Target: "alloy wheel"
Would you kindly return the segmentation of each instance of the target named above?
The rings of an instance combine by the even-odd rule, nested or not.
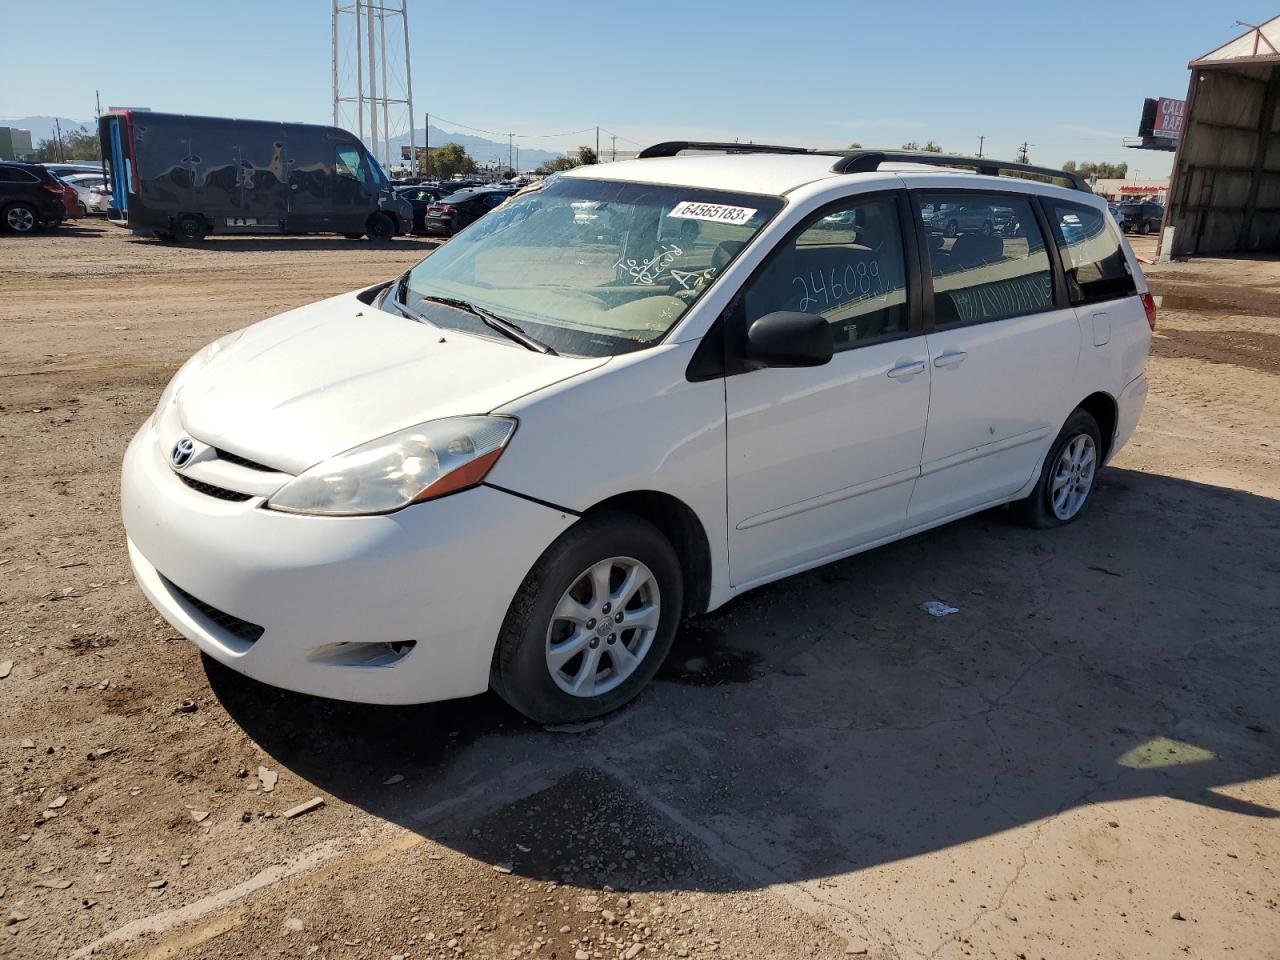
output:
[[[599,696],[616,688],[635,672],[650,650],[661,619],[661,600],[657,580],[647,566],[634,558],[616,557],[595,563],[576,578],[555,606],[546,635],[545,654],[547,668],[558,688],[575,697]]]
[[[1071,520],[1080,512],[1091,491],[1097,467],[1097,451],[1093,438],[1084,433],[1073,436],[1062,449],[1054,466],[1049,492],[1051,507],[1056,518],[1061,521]]]
[[[34,230],[36,223],[35,215],[29,208],[22,206],[15,206],[6,211],[6,224],[13,231],[17,233],[27,233]]]

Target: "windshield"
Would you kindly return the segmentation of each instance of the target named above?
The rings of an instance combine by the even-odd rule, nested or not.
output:
[[[609,356],[641,349],[659,341],[782,205],[781,198],[680,187],[603,181],[564,177],[544,189],[515,198],[454,237],[410,272],[402,296],[406,305],[440,325],[480,332],[486,329],[470,315],[433,304],[430,298],[464,301],[506,318],[561,353],[583,356]]]

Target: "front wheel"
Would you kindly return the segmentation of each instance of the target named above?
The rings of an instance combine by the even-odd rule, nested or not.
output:
[[[1099,427],[1094,417],[1082,408],[1077,408],[1067,420],[1046,457],[1037,484],[1028,497],[1011,505],[1014,518],[1025,525],[1041,529],[1065,525],[1079,518],[1088,503],[1101,462],[1101,440]]]
[[[377,242],[385,242],[393,238],[395,234],[395,224],[387,214],[381,213],[374,213],[367,221],[366,233],[370,241]]]
[[[652,524],[628,514],[606,513],[580,520],[543,553],[517,592],[504,621],[491,671],[491,686],[510,706],[539,723],[578,722],[607,713],[629,702],[652,677],[670,650],[682,611],[683,589],[679,561],[669,541]]]

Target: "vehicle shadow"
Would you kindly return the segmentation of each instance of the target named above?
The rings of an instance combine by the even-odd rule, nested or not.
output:
[[[196,250],[238,252],[269,251],[334,251],[347,249],[394,252],[429,251],[443,242],[440,238],[412,235],[374,243],[365,238],[350,239],[340,236],[319,236],[309,235],[274,237],[223,236],[214,235],[196,244],[188,245],[185,249]],[[152,237],[130,237],[129,242],[152,244],[183,248],[181,244]]]
[[[399,709],[339,703],[268,689],[207,660],[210,685],[233,717],[276,761],[336,798],[526,877],[632,890],[737,889],[838,875],[964,844],[1085,805],[1160,795],[1250,818],[1275,819],[1280,811],[1249,802],[1235,785],[1280,773],[1279,595],[1280,502],[1246,493],[1111,467],[1081,522],[1052,532],[1016,528],[997,510],[762,588],[685,625],[660,679],[630,707],[579,733],[549,732],[518,717],[494,696]],[[936,598],[959,608],[959,613],[936,619],[919,606]]]

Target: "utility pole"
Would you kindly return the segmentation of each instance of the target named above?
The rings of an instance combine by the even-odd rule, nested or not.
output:
[[[1024,164],[1029,162],[1028,148],[1030,144],[1024,141],[1019,149],[1018,162]]]
[[[64,162],[63,149],[60,128],[60,123],[56,117],[55,119],[56,146],[57,148],[57,158],[59,162]]]
[[[516,145],[515,152],[515,165],[513,169],[518,176],[519,172],[519,145]]]
[[[390,169],[390,136],[389,103],[387,99],[388,85],[387,81],[385,13],[380,5],[378,17],[382,57],[381,58],[381,76],[383,95],[382,105],[383,109],[383,134],[384,138],[383,163],[384,170]]]
[[[424,112],[424,145],[425,165],[422,172],[426,175],[430,176],[431,161],[429,151],[429,113]]]
[[[596,137],[595,146],[596,162],[598,163],[600,159],[600,128],[598,124],[596,127]]]
[[[985,136],[979,135],[979,147],[977,155],[978,158],[983,158],[984,154],[983,152],[983,148],[985,140]]]
[[[509,143],[509,149],[508,168],[512,168],[513,156],[514,133],[508,133]]]
[[[611,159],[616,162],[616,146],[617,134],[611,134],[612,144],[612,148]]]

